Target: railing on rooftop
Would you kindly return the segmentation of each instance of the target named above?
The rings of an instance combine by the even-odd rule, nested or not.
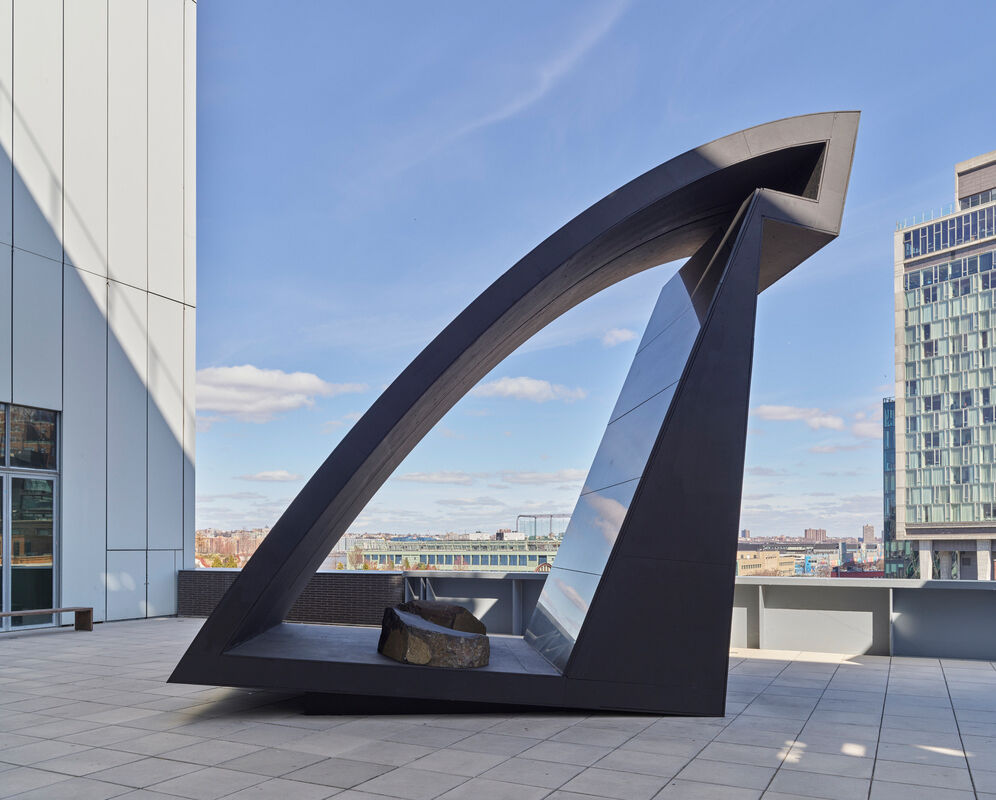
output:
[[[956,204],[953,202],[944,206],[923,212],[919,215],[913,215],[897,221],[896,226],[897,232],[906,228],[932,221],[952,214],[957,210]]]
[[[731,630],[731,647],[839,653],[996,660],[996,581],[835,578],[741,577],[736,579]],[[528,625],[546,578],[543,574],[417,570],[400,572],[318,572],[295,606],[289,621],[378,625],[385,606],[416,597],[460,603],[485,622],[489,633],[520,635]],[[181,570],[178,582],[178,607],[181,615],[206,616],[234,578],[236,570]]]

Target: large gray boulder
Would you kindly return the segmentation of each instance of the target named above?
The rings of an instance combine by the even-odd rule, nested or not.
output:
[[[489,663],[490,648],[487,636],[483,634],[454,630],[424,619],[420,616],[402,610],[398,606],[385,609],[378,649],[380,653],[401,663],[454,668],[471,668],[485,666]]]
[[[414,599],[397,606],[399,610],[419,616],[428,621],[449,629],[471,633],[486,634],[486,628],[483,623],[464,607],[456,604],[418,599]]]

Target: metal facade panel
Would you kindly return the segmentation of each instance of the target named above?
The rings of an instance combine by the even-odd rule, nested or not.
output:
[[[67,262],[100,275],[107,273],[107,0],[74,0],[65,5],[64,134],[65,213],[63,242]]]
[[[160,0],[148,4],[149,45],[148,58],[148,255],[149,291],[182,302],[184,297],[184,42],[183,0]]]
[[[147,263],[148,238],[147,227],[148,202],[147,115],[148,94],[147,73],[147,3],[134,0],[108,0],[108,234],[108,274],[112,279],[144,290],[148,286]]]
[[[12,358],[12,333],[10,325],[1,325],[0,330],[0,402],[11,402]],[[10,245],[0,244],[0,319],[12,319],[12,249]]]
[[[183,99],[184,183],[184,302],[189,305],[196,305],[196,32],[197,6],[194,0],[184,0],[184,95]]]
[[[61,520],[61,604],[72,606],[93,606],[95,620],[105,619],[105,595],[103,578],[106,562],[106,440],[107,374],[106,370],[107,338],[107,282],[103,277],[66,265],[64,269],[64,361],[63,384],[64,407],[61,430],[62,515]]]
[[[63,93],[62,0],[32,0],[17,3],[14,25],[13,73],[15,77],[13,119],[13,242],[15,246],[60,262],[63,256],[62,247],[62,172],[63,144],[62,137]]]
[[[107,620],[119,620],[141,618],[147,617],[147,599],[146,586],[147,552],[143,550],[117,550],[107,552],[107,566],[105,576]]]
[[[991,189],[996,188],[996,163],[972,170],[962,174],[957,175],[957,183],[956,192],[959,199],[983,192]]]
[[[182,444],[184,420],[183,391],[183,305],[149,293],[148,300],[148,328],[149,332],[148,369],[148,540],[151,549],[181,549],[183,545],[183,454]]]
[[[192,307],[184,306],[183,361],[183,406],[184,410],[183,429],[183,536],[184,568],[193,568],[195,547],[195,452],[196,424],[195,411],[196,351],[195,311]]]
[[[108,283],[107,400],[107,473],[108,549],[144,549],[147,545],[147,504],[148,328],[147,293],[112,281]]]
[[[177,604],[177,573],[182,555],[178,550],[162,550],[151,549],[148,551],[147,568],[147,616],[163,616],[176,614]]]
[[[13,256],[12,305],[12,402],[19,404],[57,410],[62,409],[62,298],[63,268],[61,263],[15,248]]]
[[[0,0],[0,243],[12,245],[12,182],[13,94],[13,0]]]

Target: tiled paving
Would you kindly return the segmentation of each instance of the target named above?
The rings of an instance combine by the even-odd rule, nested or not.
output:
[[[790,800],[802,798],[894,800],[996,798],[996,668],[993,663],[760,651],[732,652],[728,712],[723,719],[549,713],[540,715],[305,716],[297,699],[272,693],[166,684],[164,680],[201,623],[194,619],[168,619],[97,625],[92,634],[65,629],[0,635],[0,798],[163,800],[167,798],[263,800],[382,800],[386,798],[465,800],[683,800]]]

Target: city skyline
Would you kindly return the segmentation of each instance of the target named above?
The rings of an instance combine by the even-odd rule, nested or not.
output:
[[[503,21],[474,10],[434,17],[400,8],[378,37],[389,58],[359,48],[364,32],[381,24],[361,9],[289,7],[273,18],[260,5],[217,3],[201,9],[200,236],[202,325],[199,331],[198,527],[272,524],[309,475],[391,377],[469,298],[534,245],[543,231],[557,227],[610,188],[656,164],[660,156],[759,122],[825,108],[861,108],[863,121],[841,238],[760,300],[742,524],[757,536],[823,526],[830,536],[858,535],[862,525],[881,523],[881,398],[892,393],[891,232],[896,220],[949,201],[950,164],[992,149],[988,134],[955,115],[923,118],[900,99],[918,59],[908,43],[922,36],[912,20],[882,7],[862,8],[860,30],[796,6],[776,19],[762,8],[720,15],[725,45],[701,72],[689,69],[705,42],[693,36],[662,55],[651,36],[666,11],[643,3],[513,6]],[[357,521],[361,528],[418,530],[503,528],[518,512],[570,513],[656,291],[678,265],[671,264],[626,281],[539,334],[486,379],[409,458]],[[956,76],[967,92],[982,78],[943,63],[917,80],[918,91],[937,91]],[[853,54],[839,74],[814,72],[815,55],[844,43]],[[706,30],[705,9],[667,10],[669,26]],[[735,65],[746,58],[759,64],[749,92],[739,81]],[[278,98],[274,112],[261,120],[254,99],[260,90]],[[276,70],[253,62],[263,44],[278,53]],[[312,37],[320,37],[327,60],[312,66]],[[972,51],[981,32],[957,30]],[[270,159],[270,170],[255,169],[260,152]],[[715,111],[699,102],[707,86]],[[799,69],[774,68],[776,55]]]

